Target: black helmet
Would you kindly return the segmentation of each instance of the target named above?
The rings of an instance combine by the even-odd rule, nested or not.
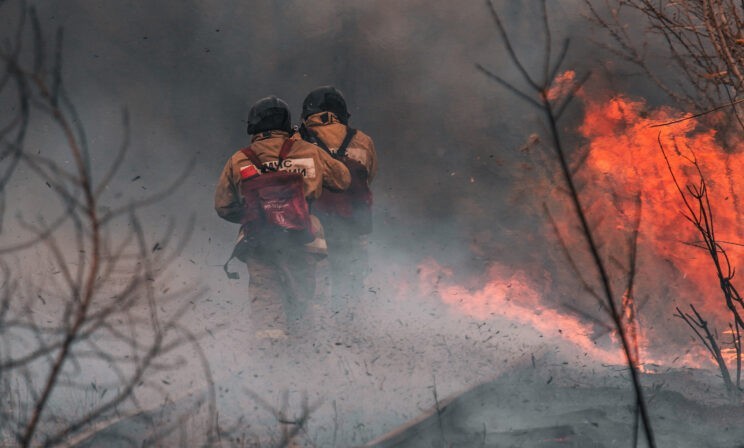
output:
[[[332,86],[323,86],[315,89],[308,94],[303,102],[302,113],[303,120],[312,115],[319,112],[333,112],[343,124],[347,124],[350,116],[348,112],[345,99],[341,91]]]
[[[261,99],[254,103],[249,112],[247,123],[247,133],[251,135],[273,130],[278,130],[291,132],[291,118],[289,108],[286,102],[272,95],[268,97]]]

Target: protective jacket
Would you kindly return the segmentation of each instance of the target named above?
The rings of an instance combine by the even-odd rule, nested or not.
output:
[[[277,167],[279,171],[297,172],[303,176],[305,197],[310,201],[319,198],[324,187],[335,190],[343,190],[350,185],[350,175],[346,166],[312,144],[302,141],[294,141],[290,155],[278,166],[279,153],[284,142],[289,137],[288,133],[281,131],[269,131],[254,136],[250,147],[264,166],[256,168]],[[243,151],[238,151],[226,162],[217,185],[215,195],[215,209],[221,218],[240,224],[244,210],[241,200],[240,186],[241,170],[250,169],[253,164]],[[318,239],[323,239],[323,230],[317,218],[311,217],[313,235]],[[315,241],[306,247],[310,251],[323,253],[325,249],[325,241]]]
[[[366,295],[365,280],[369,272],[369,266],[365,235],[372,231],[371,209],[371,193],[369,187],[377,172],[377,156],[372,139],[361,131],[353,132],[333,113],[328,110],[308,115],[304,121],[304,132],[295,134],[295,138],[305,138],[311,142],[320,140],[330,153],[337,157],[348,136],[352,136],[346,145],[345,156],[340,157],[348,166],[352,173],[352,186],[346,191],[339,193],[326,192],[314,206],[315,213],[323,223],[326,230],[329,255],[327,262],[321,263],[320,269],[325,272],[320,276],[331,280],[325,284],[329,289],[325,295],[331,298],[332,306],[340,315],[346,315],[341,311],[353,309],[356,303]]]
[[[364,235],[372,232],[372,216],[371,212],[372,198],[370,184],[376,172],[377,164],[376,155],[372,141],[367,135],[340,122],[333,112],[324,111],[307,117],[298,134],[307,141],[317,145],[336,159],[342,161],[351,172],[351,184],[348,190],[342,192],[326,191],[315,205],[316,213],[324,223],[333,226],[332,237],[344,238]]]
[[[345,138],[347,131],[347,126],[340,122],[336,115],[330,112],[320,112],[307,117],[304,124],[307,128],[315,133],[328,147],[332,153],[335,153]],[[349,144],[346,153],[348,157],[359,162],[366,167],[368,174],[368,182],[371,183],[377,171],[377,157],[373,141],[368,135],[358,130]],[[301,138],[299,134],[295,134],[295,138]]]

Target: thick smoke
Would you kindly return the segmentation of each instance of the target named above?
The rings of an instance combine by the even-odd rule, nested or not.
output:
[[[434,290],[419,287],[422,261],[429,260],[448,267],[457,282],[477,291],[493,262],[529,279],[535,291],[547,300],[570,299],[578,308],[593,303],[574,282],[571,287],[555,286],[573,278],[545,223],[540,196],[549,188],[533,154],[541,145],[526,146],[529,134],[543,132],[538,113],[475,69],[476,62],[518,83],[520,78],[507,59],[485,4],[441,1],[309,2],[290,0],[253,2],[196,1],[108,2],[78,1],[38,4],[42,26],[47,30],[65,27],[64,78],[89,135],[94,172],[103,175],[121,137],[120,110],[126,106],[131,117],[132,148],[103,201],[122,204],[163,188],[185,175],[180,189],[143,213],[148,236],[156,239],[172,218],[181,234],[193,218],[196,229],[170,273],[173,284],[192,282],[210,289],[187,319],[196,330],[208,329],[214,335],[204,341],[221,394],[221,417],[232,424],[238,418],[270,420],[244,391],[249,389],[273,402],[287,389],[295,403],[303,390],[324,403],[317,411],[319,439],[330,438],[333,415],[343,414],[338,423],[341,446],[366,441],[433,404],[431,387],[435,382],[442,396],[488,380],[515,363],[585,355],[578,349],[544,337],[528,325],[505,318],[477,319],[443,303]],[[247,143],[244,121],[251,102],[272,93],[287,100],[297,121],[301,100],[312,87],[333,83],[347,95],[352,123],[375,139],[381,167],[375,183],[375,233],[370,237],[371,272],[362,314],[347,323],[318,328],[317,339],[299,347],[257,346],[253,340],[245,274],[240,281],[226,279],[221,268],[232,247],[238,229],[218,218],[212,208],[214,185],[226,158]],[[540,68],[542,47],[537,6],[505,1],[500,7],[528,68]],[[577,0],[552,6],[554,37],[585,34]],[[599,57],[587,39],[575,39],[565,67],[581,71],[594,66]],[[54,151],[64,149],[57,134],[39,127],[30,137],[29,149],[62,158]],[[44,185],[27,185],[20,174],[8,194],[32,193],[38,201],[17,205],[29,217],[44,200]],[[22,232],[9,221],[3,240]],[[576,127],[569,115],[565,128]],[[10,13],[0,23],[13,22]]]

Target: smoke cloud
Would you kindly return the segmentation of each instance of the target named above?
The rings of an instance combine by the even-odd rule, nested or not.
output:
[[[295,405],[304,390],[324,403],[316,412],[318,439],[329,440],[335,412],[342,447],[369,440],[433,404],[431,386],[436,382],[440,397],[481,383],[517,364],[569,360],[578,367],[597,366],[613,358],[586,354],[597,340],[606,355],[615,344],[596,324],[561,307],[565,302],[586,310],[595,303],[576,282],[545,219],[542,203],[552,186],[545,174],[540,137],[530,140],[530,135],[544,133],[539,113],[475,69],[476,62],[519,84],[519,75],[510,64],[485,4],[426,0],[365,2],[280,0],[251,2],[204,0],[137,2],[73,0],[38,4],[41,26],[48,32],[64,27],[64,77],[90,141],[94,177],[104,175],[122,137],[121,110],[125,106],[131,118],[131,150],[101,201],[115,205],[142,198],[180,178],[183,184],[170,196],[143,211],[146,235],[156,241],[171,220],[176,222],[176,236],[182,236],[193,218],[194,232],[169,273],[168,282],[204,286],[208,291],[187,317],[189,326],[214,333],[203,341],[220,391],[221,418],[233,423],[240,417],[269,425],[272,418],[256,407],[246,389],[273,401],[288,389]],[[317,339],[294,347],[261,345],[254,342],[246,280],[227,280],[221,268],[234,243],[237,227],[219,219],[212,209],[214,186],[226,158],[246,144],[245,121],[251,102],[273,93],[289,102],[296,123],[302,99],[314,86],[333,84],[345,92],[353,125],[374,138],[381,166],[375,184],[375,230],[369,241],[372,269],[361,311],[350,321],[318,328]],[[528,69],[540,67],[543,46],[537,6],[520,1],[498,4]],[[523,280],[529,301],[492,316],[463,312],[450,294],[499,294],[509,289],[508,278]],[[541,308],[547,317],[560,310],[587,333],[578,346],[509,313],[528,313],[531,307]],[[581,72],[593,67],[600,75],[625,70],[621,63],[604,64],[605,56],[589,40],[575,37],[565,67]],[[22,171],[7,190],[15,213],[33,217],[46,206],[45,186],[27,182]],[[576,0],[551,5],[554,39],[590,33]],[[29,137],[28,149],[64,159],[59,133],[40,124]],[[655,101],[647,85],[636,79],[618,81],[618,89],[635,89]],[[9,217],[2,239],[20,238],[25,232]],[[578,129],[580,111],[570,111],[562,125],[570,132]],[[25,262],[29,275],[44,275],[29,253]],[[447,277],[430,275],[431,260],[448,271]],[[0,18],[0,29],[12,29],[13,12]],[[671,316],[655,315],[668,327]],[[494,265],[502,278],[493,280]]]

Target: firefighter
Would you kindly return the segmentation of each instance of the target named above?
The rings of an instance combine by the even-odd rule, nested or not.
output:
[[[307,203],[317,199],[325,187],[330,191],[346,189],[350,183],[350,174],[346,166],[315,146],[306,142],[288,139],[292,131],[290,114],[287,104],[274,95],[257,101],[249,111],[247,132],[251,137],[250,147],[233,154],[224,167],[215,191],[215,208],[219,217],[242,225],[233,256],[245,262],[248,266],[252,316],[260,328],[257,333],[258,338],[283,339],[288,333],[295,334],[311,327],[308,303],[315,295],[316,264],[319,258],[327,255],[327,247],[320,222],[307,212]],[[263,202],[267,195],[276,193],[276,188],[262,190],[260,182],[270,180],[270,174],[279,172],[298,181],[301,201],[294,204],[277,202],[268,205]],[[283,216],[278,220],[272,218],[277,203],[288,208],[291,214],[303,208],[307,219],[307,228],[303,230],[282,228],[286,223]],[[279,201],[291,196],[289,191],[279,193]]]
[[[335,158],[344,162],[351,171],[352,179],[351,187],[343,192],[326,191],[314,205],[314,212],[320,219],[326,230],[329,251],[328,264],[332,295],[336,307],[347,307],[349,312],[353,312],[351,305],[356,304],[364,293],[364,281],[369,270],[366,235],[372,231],[371,209],[372,195],[370,187],[377,170],[377,157],[373,141],[368,135],[349,126],[349,113],[343,93],[332,86],[322,86],[311,91],[303,102],[301,114],[303,121],[299,128],[299,137],[316,145]]]

